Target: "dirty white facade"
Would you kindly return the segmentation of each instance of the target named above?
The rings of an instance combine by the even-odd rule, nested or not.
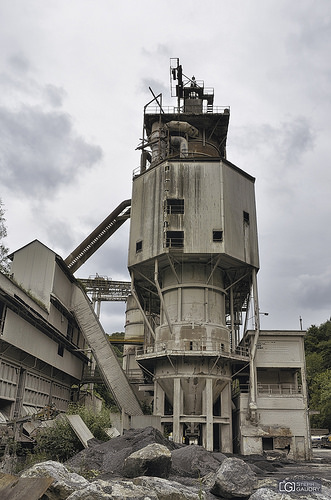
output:
[[[171,91],[177,101],[175,106],[163,107],[161,94],[153,97],[144,109],[140,167],[133,172],[132,199],[123,202],[64,260],[36,241],[13,254],[12,278],[0,276],[1,353],[0,410],[13,418],[23,406],[40,406],[54,400],[64,410],[70,398],[70,386],[80,382],[87,359],[82,350],[86,343],[93,354],[105,382],[122,412],[122,427],[149,425],[150,420],[178,443],[197,443],[208,449],[246,454],[285,453],[292,459],[310,459],[310,446],[303,331],[260,331],[257,279],[259,258],[254,184],[255,178],[229,161],[225,152],[231,108],[214,106],[214,89],[205,87],[203,82],[185,76],[177,58],[171,62]],[[128,264],[131,284],[114,284],[111,294],[127,302],[123,368],[119,363],[85,293],[72,274],[130,217]],[[100,301],[109,299],[111,284],[97,278]],[[34,376],[42,389],[29,390]],[[154,415],[144,416],[142,410],[147,405]],[[62,397],[55,396],[62,387]]]
[[[60,410],[65,410],[71,400],[71,388],[81,380],[84,366],[88,360],[81,350],[84,346],[85,340],[70,309],[71,292],[74,279],[61,258],[36,239],[10,256],[13,260],[10,277],[0,274],[0,411],[3,421],[35,413],[49,404],[53,404]]]
[[[162,107],[162,95],[156,96],[144,109],[144,126],[140,169],[134,171],[131,207],[131,223],[128,262],[132,285],[132,296],[128,299],[126,340],[141,338],[144,347],[126,346],[125,368],[143,397],[150,398],[154,414],[159,416],[163,426],[176,442],[198,443],[210,450],[219,450],[223,452],[261,453],[265,450],[281,450],[294,458],[308,458],[310,450],[308,435],[307,400],[302,332],[260,332],[257,284],[256,276],[259,268],[257,225],[253,176],[227,161],[226,144],[230,108],[214,106],[213,89],[204,87],[204,82],[184,76],[178,60],[174,59],[171,66],[172,94],[177,97],[177,107]],[[248,310],[253,311],[255,328],[253,332],[246,331]],[[146,384],[139,383],[138,366]],[[244,374],[246,378],[246,388],[239,382]]]

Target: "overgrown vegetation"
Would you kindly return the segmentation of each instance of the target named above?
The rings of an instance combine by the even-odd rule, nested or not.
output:
[[[53,426],[49,428],[44,428],[37,436],[35,449],[28,462],[36,462],[46,460],[54,460],[64,462],[84,448],[72,429],[66,418],[63,415],[61,418],[57,418]],[[95,413],[90,409],[84,406],[70,405],[67,412],[69,414],[76,414],[80,415],[82,419],[93,434],[96,439],[103,441],[110,439],[105,432],[105,429],[110,427],[110,410],[105,407],[100,412]]]
[[[7,235],[6,220],[4,216],[5,212],[1,198],[0,199],[0,272],[4,273],[5,274],[9,274],[10,268],[10,266],[8,256],[8,249],[4,243],[3,241],[6,237]]]
[[[311,424],[313,428],[326,428],[331,430],[331,336],[331,319],[317,327],[314,325],[307,330],[307,334],[305,338],[305,348],[307,372],[307,378],[309,397],[309,406],[311,410],[319,411],[319,414],[311,415]]]

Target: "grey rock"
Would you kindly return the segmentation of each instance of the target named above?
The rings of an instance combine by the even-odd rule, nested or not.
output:
[[[261,488],[255,491],[249,498],[249,500],[330,500],[331,496],[331,489],[323,485],[322,488],[322,492],[318,493],[296,492],[290,493],[279,492],[273,489],[267,488]]]
[[[141,475],[163,477],[168,477],[171,467],[171,453],[167,447],[154,443],[156,444],[151,444],[133,453],[125,460],[123,468],[123,475],[130,478],[141,476]]]
[[[212,472],[216,472],[220,466],[222,460],[226,459],[225,455],[219,454],[212,454],[201,446],[195,445],[190,445],[171,451],[172,459],[172,473],[177,476],[200,478]],[[223,458],[220,461],[218,458],[219,456]]]
[[[175,481],[170,481],[166,479],[157,477],[138,477],[133,480],[134,483],[144,487],[151,491],[156,492],[158,500],[206,500],[206,495],[198,485],[194,488],[185,486]]]
[[[80,473],[80,471],[98,470],[102,474],[107,475],[107,479],[112,479],[111,475],[122,476],[122,470],[125,459],[134,452],[147,446],[154,443],[161,444],[171,450],[175,449],[182,446],[172,442],[165,438],[161,432],[152,427],[147,427],[143,429],[132,429],[125,431],[123,435],[119,436],[92,448],[84,449],[65,463],[70,469]]]
[[[61,463],[54,461],[47,461],[36,464],[22,473],[20,477],[49,477],[54,478],[54,482],[48,489],[45,496],[50,500],[65,500],[69,495],[77,490],[83,489],[89,485],[89,482],[84,478],[76,473],[72,473]]]
[[[106,483],[104,489],[101,482],[91,482],[88,486],[74,492],[67,497],[67,500],[110,500],[113,498],[112,494],[112,487]],[[108,493],[107,491],[108,488]]]
[[[112,480],[106,482],[102,481],[98,481],[99,484],[101,484],[103,490],[105,491],[106,484],[111,487],[112,491],[110,497],[113,500],[159,500],[159,499],[156,493],[150,489],[133,483],[132,481],[126,481],[120,480],[116,481]]]
[[[211,489],[211,493],[217,496],[227,498],[248,498],[253,493],[256,482],[256,474],[251,469],[243,460],[235,458],[229,458],[225,459],[215,475],[215,482]]]
[[[249,500],[291,500],[291,497],[288,495],[283,493],[279,493],[276,491],[269,488],[261,488],[255,491],[255,493],[249,497]]]

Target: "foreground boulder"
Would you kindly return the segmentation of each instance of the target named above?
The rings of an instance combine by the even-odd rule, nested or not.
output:
[[[152,477],[138,477],[133,480],[134,484],[142,486],[149,491],[153,491],[157,496],[158,500],[203,500],[206,498],[206,494],[198,486],[195,488],[185,486],[175,481],[170,481],[162,478]]]
[[[160,444],[154,443],[156,444],[151,444],[133,453],[126,458],[123,467],[123,475],[130,478],[141,476],[153,476],[165,478],[168,477],[171,467],[171,453],[168,448]]]
[[[179,476],[197,478],[201,478],[212,472],[216,472],[219,468],[226,456],[220,453],[214,454],[211,453],[201,446],[197,445],[191,445],[182,447],[171,452],[172,458],[172,474]]]
[[[277,491],[277,486],[273,489],[266,487],[260,488],[254,493],[249,497],[249,500],[330,500],[331,496],[331,489],[323,484],[321,492],[304,492],[295,491],[291,493],[286,493]]]
[[[89,485],[89,486],[70,495],[66,500],[159,500],[159,498],[154,492],[135,484],[131,481],[124,481],[120,480],[116,481],[108,481],[96,480]]]
[[[170,451],[182,446],[166,439],[161,432],[152,427],[147,427],[143,429],[132,429],[125,431],[123,435],[117,437],[93,447],[85,449],[67,461],[65,465],[78,473],[84,472],[88,473],[89,470],[98,470],[103,479],[111,479],[115,476],[119,477],[123,476],[122,469],[126,458],[135,452],[153,443],[162,445],[169,449]]]
[[[54,481],[48,489],[46,493],[46,498],[50,500],[66,500],[70,494],[78,490],[80,490],[86,487],[91,483],[78,474],[69,472],[67,468],[61,463],[53,461],[47,461],[36,464],[22,473],[20,477],[50,477],[54,479]]]
[[[235,458],[226,458],[216,473],[214,484],[211,488],[211,493],[222,498],[248,498],[253,493],[256,482],[256,474],[251,469],[243,460]]]

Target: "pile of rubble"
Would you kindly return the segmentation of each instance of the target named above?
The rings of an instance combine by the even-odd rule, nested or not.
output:
[[[29,496],[30,500],[38,499],[49,500],[181,500],[243,499],[258,500],[287,500],[300,498],[297,492],[284,494],[278,491],[278,480],[266,477],[265,461],[253,461],[249,463],[239,458],[218,453],[212,453],[197,445],[185,446],[177,445],[166,439],[155,429],[150,427],[145,429],[127,431],[123,435],[100,444],[95,443],[72,458],[65,465],[51,461],[39,463],[22,473],[17,484],[21,481],[35,480],[39,477],[43,484],[43,491],[40,483],[38,496]],[[322,493],[306,492],[301,498],[315,500],[331,499],[331,489],[324,485]],[[45,483],[45,478],[50,478],[51,483]],[[276,466],[269,463],[267,468]]]

